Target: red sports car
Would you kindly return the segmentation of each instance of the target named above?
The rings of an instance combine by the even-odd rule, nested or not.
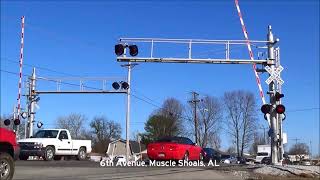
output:
[[[163,137],[165,138],[161,138],[155,142],[154,143],[150,143],[147,148],[147,153],[150,160],[203,160],[204,154],[204,152],[202,148],[194,143],[188,138],[184,137]]]

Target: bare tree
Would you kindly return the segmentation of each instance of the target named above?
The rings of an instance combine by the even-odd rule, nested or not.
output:
[[[230,146],[227,150],[226,152],[229,154],[233,154],[236,153],[236,148],[234,146]]]
[[[248,148],[253,139],[253,135],[255,132],[255,125],[257,121],[257,112],[256,103],[254,95],[250,92],[242,91],[233,91],[231,92],[226,92],[224,95],[224,102],[227,116],[226,121],[228,132],[232,137],[233,141],[235,142],[237,155],[242,157],[244,149]]]
[[[305,143],[298,143],[296,144],[295,144],[290,148],[289,153],[291,155],[297,155],[304,154],[302,155],[309,154],[309,148],[307,144]]]
[[[209,144],[210,145],[216,148],[220,146],[220,140],[219,135],[221,127],[221,123],[223,119],[223,108],[218,98],[210,96],[205,96],[199,104],[198,119],[198,130],[199,134],[198,135],[199,137],[198,141],[200,146],[205,147]]]
[[[256,155],[257,153],[257,149],[258,145],[262,145],[266,144],[266,140],[263,134],[256,132],[255,134],[254,132],[253,142],[250,148],[250,153]]]
[[[119,139],[121,135],[121,128],[120,124],[110,120],[103,116],[98,116],[94,117],[90,124],[90,126],[92,130],[94,140],[93,151],[101,153],[105,153],[107,149],[109,142],[115,139]]]
[[[174,98],[169,98],[165,100],[161,108],[157,110],[155,114],[158,115],[164,116],[166,118],[171,120],[174,127],[175,126],[177,129],[177,130],[176,134],[180,134],[183,133],[184,130],[183,125],[183,113],[184,109],[182,103],[176,99]]]
[[[84,124],[87,119],[83,114],[76,113],[72,113],[69,115],[65,116],[61,116],[57,118],[57,128],[66,129],[68,129],[70,133],[73,138],[80,138],[82,137],[82,133],[84,130]]]

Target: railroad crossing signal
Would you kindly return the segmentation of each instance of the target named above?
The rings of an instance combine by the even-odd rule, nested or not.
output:
[[[277,80],[280,84],[281,85],[285,82],[281,79],[280,74],[281,72],[284,68],[282,66],[276,67],[273,69],[271,67],[267,66],[266,65],[265,69],[270,75],[270,76],[265,82],[268,84],[270,84],[272,81]]]

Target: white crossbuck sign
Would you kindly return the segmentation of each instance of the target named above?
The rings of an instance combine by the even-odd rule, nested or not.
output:
[[[280,74],[281,72],[284,68],[281,66],[278,67],[273,69],[268,66],[265,67],[266,71],[270,74],[270,77],[265,81],[268,85],[269,84],[273,81],[275,80],[281,85],[285,82],[281,79]]]

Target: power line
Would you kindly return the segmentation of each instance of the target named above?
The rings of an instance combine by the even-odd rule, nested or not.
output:
[[[33,68],[34,67],[38,69],[44,70],[50,72],[52,72],[65,75],[76,77],[80,77],[82,76],[72,74],[59,71],[44,67],[38,66],[37,66],[30,64],[24,63],[24,67],[25,66]],[[12,63],[19,64],[19,62],[15,61],[12,59],[4,57],[1,57],[2,61],[6,61]]]
[[[320,108],[319,107],[315,107],[313,108],[309,108],[299,109],[289,110],[286,112],[293,112],[306,111],[319,110]]]

